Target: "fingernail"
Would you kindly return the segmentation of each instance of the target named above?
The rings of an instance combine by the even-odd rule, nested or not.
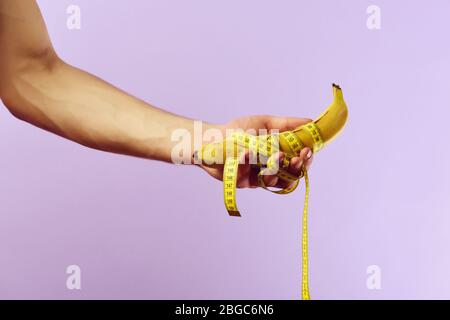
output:
[[[308,152],[306,158],[309,159],[312,157],[312,150],[308,150],[310,151]]]

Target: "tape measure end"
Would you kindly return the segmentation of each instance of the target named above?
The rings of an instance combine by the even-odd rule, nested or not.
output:
[[[237,217],[241,217],[241,215],[239,211],[228,211],[229,215],[232,216]]]

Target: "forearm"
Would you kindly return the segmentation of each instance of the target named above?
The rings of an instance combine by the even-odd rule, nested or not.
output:
[[[29,70],[18,72],[9,79],[10,83],[7,96],[5,101],[12,113],[19,118],[37,126],[86,146],[106,151],[154,159],[166,161],[170,161],[171,151],[176,142],[171,141],[171,133],[178,128],[183,128],[193,134],[193,121],[167,112],[151,106],[140,100],[129,95],[96,77],[66,64],[57,58],[49,68],[36,66]]]

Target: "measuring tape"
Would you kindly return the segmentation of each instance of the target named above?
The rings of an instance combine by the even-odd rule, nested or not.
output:
[[[247,151],[257,156],[255,163],[249,162],[259,168],[257,178],[259,186],[265,189],[278,194],[289,194],[297,188],[301,179],[305,178],[305,195],[302,222],[302,279],[301,292],[302,298],[306,300],[310,299],[308,280],[308,216],[309,194],[310,189],[308,173],[303,165],[298,176],[291,174],[288,170],[291,159],[299,155],[302,149],[306,146],[312,149],[316,153],[337,136],[344,127],[348,116],[348,109],[343,96],[341,88],[333,83],[333,101],[328,107],[315,121],[308,123],[293,130],[284,132],[274,135],[266,135],[256,136],[243,133],[236,133],[220,142],[208,144],[203,147],[200,158],[198,152],[194,152],[194,160],[201,160],[205,165],[221,164],[225,161],[223,174],[224,200],[227,211],[232,216],[240,216],[236,200],[236,189],[239,165]],[[290,187],[279,190],[273,190],[264,184],[264,175],[275,175],[283,181],[291,182]],[[286,156],[280,163],[275,162],[274,155],[281,147]]]
[[[236,196],[236,187],[239,163],[242,159],[243,154],[247,150],[258,156],[256,165],[260,168],[258,175],[258,184],[263,188],[277,194],[288,194],[295,190],[299,184],[300,179],[304,177],[305,181],[305,194],[302,221],[302,300],[310,300],[308,281],[308,224],[309,180],[306,168],[303,166],[299,177],[288,172],[287,169],[292,158],[299,155],[304,146],[295,133],[288,131],[279,134],[279,136],[273,135],[254,136],[240,132],[234,133],[230,139],[226,141],[227,145],[227,155],[225,160],[223,176],[224,196],[224,200],[226,208],[230,216],[241,216],[237,207]],[[323,139],[317,126],[314,121],[303,126],[306,130],[314,143],[313,151],[316,152],[323,148],[324,144]],[[273,190],[265,186],[263,178],[267,174],[274,174],[283,180],[294,183],[291,187],[279,190]],[[279,150],[278,141],[280,138],[287,142],[289,150],[281,150],[286,153],[285,159],[281,162],[281,167],[274,162],[272,155]],[[229,156],[228,151],[232,151]]]

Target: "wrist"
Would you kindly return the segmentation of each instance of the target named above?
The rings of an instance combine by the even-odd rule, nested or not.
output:
[[[196,120],[198,121],[194,121],[192,136],[192,149],[191,160],[190,164],[197,165],[204,168],[203,163],[194,157],[195,152],[200,152],[205,145],[222,140],[224,138],[225,130],[225,125],[215,124]]]
[[[194,165],[200,165],[202,164],[195,160],[193,156],[196,151],[200,151],[204,145],[208,144],[222,138],[226,128],[222,125],[214,124],[198,120],[184,119],[176,125],[171,127],[173,128],[168,133],[168,137],[170,141],[166,146],[167,161],[175,164]]]

